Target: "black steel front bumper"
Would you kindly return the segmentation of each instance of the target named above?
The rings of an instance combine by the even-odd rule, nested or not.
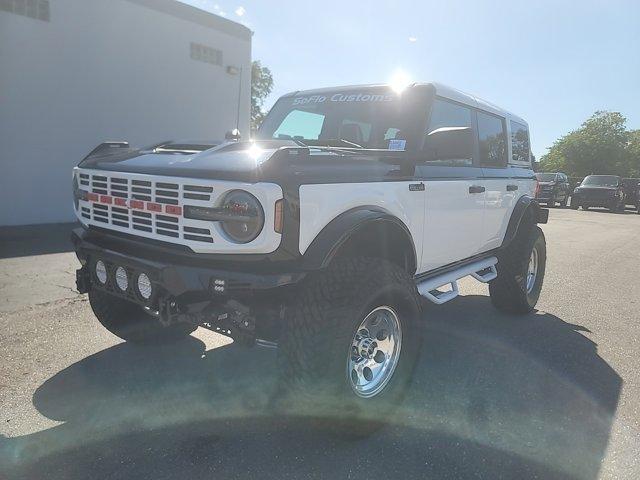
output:
[[[80,228],[73,230],[71,238],[82,267],[76,273],[77,288],[80,293],[85,293],[94,288],[139,304],[158,316],[162,323],[167,324],[182,321],[197,323],[209,322],[229,317],[230,304],[237,313],[239,306],[250,304],[252,299],[262,296],[273,298],[282,288],[293,286],[305,277],[305,272],[295,272],[265,271],[261,273],[250,273],[218,267],[210,262],[203,262],[199,265],[180,263],[155,254],[144,255],[127,253],[126,242],[106,243],[101,235]],[[148,276],[152,285],[152,296],[148,299],[143,298],[137,287],[138,276],[143,273]],[[124,292],[115,282],[115,270],[122,266],[127,272],[128,286]],[[96,278],[95,267],[98,260],[102,260],[108,269],[107,281],[104,285]]]

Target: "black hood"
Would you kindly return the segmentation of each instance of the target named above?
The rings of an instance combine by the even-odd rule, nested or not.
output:
[[[178,177],[233,181],[252,183],[264,181],[290,185],[309,183],[323,183],[398,180],[402,178],[412,178],[413,171],[405,151],[354,149],[339,149],[332,147],[305,147],[292,140],[260,140],[254,141],[226,143],[201,151],[189,151],[187,145],[181,144],[182,150],[172,150],[169,145],[144,149],[133,149],[123,142],[118,143],[115,147],[99,150],[89,156],[80,163],[80,168],[169,177]]]
[[[99,152],[84,159],[79,166],[83,168],[166,176],[176,176],[253,182],[258,180],[260,173],[280,147],[299,147],[296,143],[290,140],[270,140],[268,141],[224,143],[202,151],[191,150],[188,144],[165,144],[148,149],[119,148],[106,153]]]

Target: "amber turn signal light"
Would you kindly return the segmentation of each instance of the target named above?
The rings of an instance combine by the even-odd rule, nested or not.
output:
[[[276,201],[275,205],[274,218],[274,230],[278,233],[282,233],[283,229],[283,206],[285,200],[281,199]]]

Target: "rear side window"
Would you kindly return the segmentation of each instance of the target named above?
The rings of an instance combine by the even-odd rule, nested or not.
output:
[[[500,117],[482,112],[478,112],[477,116],[481,166],[486,166],[503,167],[507,165],[506,144],[506,134],[504,121]]]
[[[512,161],[520,163],[529,163],[529,151],[530,153],[529,133],[527,127],[524,125],[514,121],[510,121],[512,146]]]

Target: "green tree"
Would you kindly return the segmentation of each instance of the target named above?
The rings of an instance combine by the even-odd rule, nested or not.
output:
[[[591,174],[614,174],[625,176],[629,175],[629,133],[626,129],[626,118],[618,112],[597,111],[577,129],[558,139],[550,149],[548,153],[541,158],[540,171],[562,171],[572,176],[579,177]]]
[[[264,102],[266,98],[271,92],[273,88],[273,78],[271,72],[267,67],[263,67],[259,61],[253,61],[251,75],[251,130],[252,134],[256,131],[267,113],[263,109]]]

